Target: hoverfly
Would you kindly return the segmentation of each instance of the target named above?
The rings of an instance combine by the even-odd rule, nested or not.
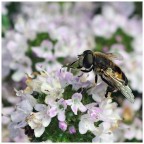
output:
[[[134,101],[134,96],[131,90],[128,85],[128,80],[124,73],[120,68],[120,67],[113,62],[113,58],[117,58],[116,57],[114,54],[110,53],[92,52],[91,50],[86,50],[80,55],[78,55],[78,59],[72,63],[67,66],[69,68],[74,68],[81,69],[82,72],[89,72],[93,70],[95,74],[95,83],[97,83],[98,75],[99,75],[104,82],[108,85],[105,96],[106,98],[108,95],[108,94],[113,92],[120,91],[129,101],[133,103]]]

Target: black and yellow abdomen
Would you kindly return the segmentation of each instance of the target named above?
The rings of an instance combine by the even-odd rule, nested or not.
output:
[[[95,72],[98,72],[100,74],[101,71],[104,71],[108,69],[106,68],[111,68],[115,74],[115,75],[118,79],[123,80],[125,85],[129,84],[128,83],[127,77],[125,75],[120,68],[120,67],[115,64],[112,60],[108,58],[108,56],[103,53],[98,52],[94,52],[95,59],[94,61],[94,65],[95,69],[94,67]]]

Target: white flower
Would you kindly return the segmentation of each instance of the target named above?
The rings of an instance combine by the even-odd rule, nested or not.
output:
[[[21,129],[16,127],[17,123],[15,122],[11,122],[8,127],[8,129],[10,132],[10,138],[13,138],[19,135],[21,130],[19,130]]]
[[[93,19],[92,23],[92,27],[94,32],[96,36],[101,36],[106,38],[110,38],[114,32],[115,32],[117,28],[115,24],[114,26],[113,20],[112,22],[107,20],[103,15],[96,15]]]
[[[1,4],[2,14],[5,15],[9,12],[8,11],[6,7],[10,2],[2,2]]]
[[[109,3],[114,7],[115,10],[116,8],[117,12],[118,12],[122,14],[122,15],[127,17],[131,15],[134,11],[135,10],[135,6],[133,2],[113,2]]]
[[[39,47],[32,47],[32,51],[39,57],[45,58],[46,59],[50,61],[54,61],[55,59],[55,58],[52,52],[53,45],[51,41],[45,40],[44,40]]]
[[[40,111],[36,113],[32,112],[27,118],[27,122],[32,129],[34,129],[35,137],[39,137],[44,133],[45,129],[45,127],[46,127],[50,124],[51,120],[51,118],[48,114],[47,112],[49,109],[50,108],[45,105],[41,104],[37,105],[36,105],[35,109]]]
[[[107,98],[105,99],[100,103],[99,104],[99,108],[103,111],[99,114],[101,114],[100,117],[101,120],[108,122],[114,122],[120,120],[121,120],[121,118],[119,114],[118,114],[116,110],[117,106],[117,104],[113,102],[112,104],[112,99],[111,98]]]
[[[27,122],[31,128],[31,129],[35,129],[34,130],[35,137],[40,137],[44,132],[45,128],[42,124],[42,122],[38,119],[36,114],[32,113],[31,115],[27,117]]]
[[[36,113],[36,117],[41,120],[44,127],[46,127],[50,124],[51,120],[51,118],[48,111],[49,111],[50,108],[43,104],[37,104],[35,107],[36,110],[40,112]]]
[[[90,95],[91,94],[92,94],[92,98],[97,102],[99,102],[103,101],[104,98],[105,100],[105,95],[107,87],[107,84],[103,82],[102,82],[98,84],[93,88],[92,88],[88,91]]]
[[[2,124],[4,125],[8,125],[6,124],[10,123],[10,116],[9,118],[10,114],[14,111],[14,108],[9,106],[10,107],[2,107]]]
[[[88,110],[88,113],[91,119],[92,119],[96,122],[103,119],[101,119],[102,112],[103,112],[101,108],[99,108],[97,103],[93,103],[86,105],[86,106]]]
[[[31,67],[32,63],[29,57],[25,56],[21,56],[23,57],[18,60],[15,60],[11,62],[10,67],[11,69],[16,70],[12,76],[12,79],[17,82],[21,80],[25,77],[26,73],[31,73],[32,71]]]
[[[24,100],[27,100],[31,105],[33,108],[35,106],[37,102],[35,98],[31,95],[24,92],[23,90],[19,90],[19,91],[15,89],[14,89],[16,93],[16,95],[20,97]]]
[[[110,129],[111,127],[110,123],[104,122],[100,124],[98,130],[93,132],[96,136],[96,137],[92,139],[92,142],[114,142],[115,140],[114,134],[113,133]]]
[[[17,105],[17,110],[13,112],[12,111],[11,118],[12,122],[16,123],[15,124],[15,127],[18,128],[20,128],[26,126],[27,122],[26,124],[26,120],[25,122],[27,116],[32,112],[33,108],[31,104],[30,104],[28,100],[24,100],[18,104]]]
[[[66,101],[62,98],[57,102],[53,102],[52,104],[52,102],[48,104],[51,106],[51,107],[49,111],[50,118],[51,117],[55,117],[57,115],[58,116],[58,120],[61,121],[65,121],[65,111],[67,107]]]
[[[56,70],[61,68],[62,65],[57,61],[52,61],[49,65],[48,62],[49,62],[46,58],[45,61],[36,63],[36,65],[35,66],[38,71],[39,71],[43,68],[44,69],[49,73],[53,72],[51,71],[56,71]]]
[[[45,99],[45,103],[48,103],[49,99],[55,99],[53,100],[58,99],[60,99],[62,96],[62,92],[63,94],[64,90],[61,85],[59,79],[54,76],[55,75],[50,75],[50,76],[47,80],[47,82],[43,83],[42,83],[41,87],[41,91],[46,94],[47,94],[47,97]]]
[[[34,40],[36,37],[36,33],[37,35],[36,30],[37,32],[37,27],[34,20],[32,19],[31,19],[27,21],[25,19],[22,15],[18,15],[15,22],[15,28],[18,32],[23,34],[23,36],[27,39]],[[31,26],[32,25],[34,26]]]
[[[94,121],[90,118],[88,114],[84,114],[86,115],[82,115],[81,118],[80,122],[79,123],[79,130],[80,134],[84,134],[87,133],[88,130],[93,131],[97,131],[97,129],[94,124]]]
[[[87,110],[85,106],[81,103],[82,98],[82,94],[78,93],[76,93],[72,95],[72,99],[66,100],[67,105],[70,105],[72,110],[73,111],[75,115],[77,115],[77,111],[80,110],[81,112],[85,112]]]
[[[124,130],[124,136],[125,138],[130,140],[134,138],[136,138],[138,140],[142,140],[143,139],[142,132],[142,121],[140,120],[141,119],[135,118],[133,123],[129,126],[129,128]]]
[[[87,105],[86,106],[88,110],[88,114],[91,119],[96,122],[101,121],[107,122],[112,124],[119,121],[120,119],[121,121],[120,115],[118,113],[116,107],[117,109],[117,107],[116,103],[112,103],[112,100],[108,98],[109,99],[104,98],[106,99],[103,99],[103,101],[96,103],[91,103]]]
[[[9,74],[10,70],[9,64],[11,63],[12,59],[11,53],[5,48],[3,48],[2,53],[2,78],[4,78]],[[3,38],[2,39],[2,47],[5,47],[7,44],[7,40]]]

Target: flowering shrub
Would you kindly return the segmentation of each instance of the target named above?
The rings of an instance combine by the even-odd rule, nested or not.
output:
[[[133,2],[58,2],[40,2],[36,3],[30,2],[2,2],[2,83],[3,106],[2,111],[3,117],[2,121],[3,127],[3,141],[9,142],[13,141],[17,142],[34,141],[40,142],[44,141],[51,142],[101,142],[142,141],[142,129],[141,125],[142,121],[142,106],[141,102],[142,94],[142,74],[141,70],[142,66],[142,21],[140,8],[142,4]],[[124,59],[121,61],[115,61],[122,69],[129,81],[129,84],[136,98],[135,103],[131,104],[119,93],[115,93],[110,97],[106,98],[104,97],[107,85],[99,79],[97,85],[94,84],[94,76],[93,72],[86,74],[71,70],[61,69],[62,65],[74,61],[78,54],[89,49],[95,51],[99,51],[109,53],[117,53]]]

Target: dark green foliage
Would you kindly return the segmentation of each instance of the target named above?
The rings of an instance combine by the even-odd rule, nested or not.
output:
[[[66,99],[64,100],[71,99],[72,95],[76,92],[72,89],[72,85],[68,85],[67,88],[66,86],[63,94],[63,98]]]
[[[37,102],[41,104],[45,104],[44,100],[45,102],[45,98],[47,95],[43,93],[42,93],[40,94],[39,95],[37,101]]]
[[[116,36],[121,36],[122,40],[119,44],[123,44],[125,47],[127,52],[131,52],[133,49],[131,45],[131,43],[133,39],[132,37],[123,32],[124,31],[119,28],[116,32],[111,38],[107,39],[103,37],[96,37],[95,39],[97,44],[95,50],[96,51],[101,51],[99,52],[103,51],[103,49],[102,51],[103,47],[108,47],[110,50],[110,48],[113,44],[117,44],[118,43],[116,39]]]
[[[11,2],[5,7],[7,7],[8,13],[8,17],[10,24],[11,28],[14,28],[14,26],[15,20],[14,22],[15,18],[16,14],[17,16],[17,13],[18,15],[21,9],[21,3],[19,2]]]
[[[83,93],[83,97],[82,102],[85,106],[86,105],[90,103],[95,102],[92,98],[92,95],[88,95],[87,93]]]
[[[63,63],[65,59],[66,58],[60,57],[56,59],[58,60],[57,61],[61,63],[62,65]]]
[[[94,124],[97,128],[103,121],[97,121],[99,122],[95,122]]]
[[[139,2],[134,2],[135,4],[135,10],[133,14],[134,15],[138,15],[138,16],[142,17],[142,14],[143,4],[140,0]]]
[[[2,104],[6,107],[13,106],[10,102],[5,99],[2,99]]]
[[[10,27],[10,23],[9,19],[7,15],[2,15],[2,36],[4,36],[5,31],[7,31]]]
[[[143,142],[140,140],[138,140],[134,138],[132,140],[128,140],[128,139],[124,141],[127,142]]]

